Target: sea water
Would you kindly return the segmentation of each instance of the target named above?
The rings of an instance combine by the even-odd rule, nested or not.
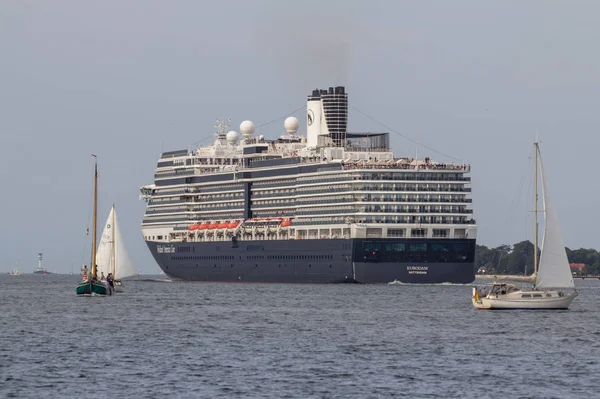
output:
[[[76,297],[75,290],[79,276],[1,275],[0,280],[0,397],[55,397],[104,396],[135,397],[346,398],[498,398],[598,398],[600,349],[599,280],[576,281],[580,294],[568,311],[477,311],[471,306],[471,285],[321,285],[182,283],[149,278],[125,282],[125,292],[111,297]]]

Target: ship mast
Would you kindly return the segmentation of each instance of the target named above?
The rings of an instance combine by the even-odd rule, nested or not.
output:
[[[96,276],[97,271],[96,262],[96,258],[97,254],[96,251],[97,229],[97,182],[98,178],[97,165],[97,159],[96,155],[92,154],[95,159],[94,182],[94,190],[93,213],[93,232],[92,255],[92,264],[91,266],[92,276]]]
[[[111,258],[112,264],[111,272],[113,275],[113,279],[117,278],[116,277],[116,253],[115,232],[116,227],[115,222],[115,213],[114,204],[113,204],[111,221],[112,229],[111,246],[112,260]]]
[[[539,144],[537,140],[534,143],[534,266],[533,264],[534,271],[534,275],[537,275],[538,261],[538,181],[538,158]]]

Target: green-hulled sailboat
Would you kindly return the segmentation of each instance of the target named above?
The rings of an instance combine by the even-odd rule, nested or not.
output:
[[[91,272],[87,275],[85,280],[78,285],[76,291],[77,295],[89,295],[87,296],[96,295],[112,295],[112,290],[108,284],[97,279],[97,270],[96,259],[97,253],[96,249],[97,237],[97,204],[98,180],[97,161],[95,161],[94,176],[94,190],[93,213],[94,211],[93,220],[93,235]],[[95,159],[97,157],[92,154]]]

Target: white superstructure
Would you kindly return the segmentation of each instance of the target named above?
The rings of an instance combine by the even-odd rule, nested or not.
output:
[[[154,184],[141,187],[142,196],[148,203],[142,227],[144,240],[159,242],[227,241],[235,237],[240,240],[359,238],[398,238],[475,239],[476,227],[471,208],[469,165],[436,162],[430,159],[397,158],[389,148],[389,133],[350,133],[346,131],[348,102],[344,87],[316,90],[308,96],[306,136],[299,134],[299,121],[293,116],[284,121],[285,134],[272,141],[256,135],[252,121],[242,121],[238,132],[231,130],[229,123],[221,121],[217,124],[216,139],[212,145],[197,148],[192,151],[185,150],[162,153],[156,169]]]

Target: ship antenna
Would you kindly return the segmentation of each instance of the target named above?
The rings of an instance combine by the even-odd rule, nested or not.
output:
[[[231,125],[231,118],[226,119],[228,120],[222,119],[217,119],[214,127],[216,128],[215,136],[220,140],[225,140],[227,134],[230,129]]]

